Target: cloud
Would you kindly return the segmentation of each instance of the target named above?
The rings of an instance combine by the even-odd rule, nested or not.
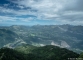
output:
[[[74,23],[78,24],[82,24],[83,26],[82,21],[83,23],[83,16],[82,18],[83,14],[83,7],[82,9],[83,4],[83,0],[9,0],[10,2],[16,4],[15,7],[17,7],[12,9],[8,8],[0,7],[0,13],[8,14],[7,17],[9,15],[11,17],[10,20],[12,17],[10,15],[14,16],[16,20],[21,20],[19,21],[23,20],[21,21],[34,20],[50,20],[54,22],[55,20],[55,24],[66,24],[66,23],[70,24],[74,24]],[[8,4],[3,5],[6,6],[6,7],[10,5]],[[18,16],[23,16],[21,17],[19,18]],[[26,18],[24,16],[28,16]],[[15,8],[20,8],[18,9]],[[27,15],[32,15],[30,16]],[[36,17],[33,17],[34,16]]]
[[[15,16],[19,16],[26,15],[35,15],[35,12],[33,12],[30,10],[16,10],[8,8],[0,7],[0,13],[7,14],[11,14]]]
[[[0,16],[0,21],[4,22],[5,21],[16,21],[16,18],[12,17],[4,16]]]
[[[25,18],[19,17],[21,18],[16,17],[4,16],[0,16],[0,22],[16,22],[20,21],[24,22],[28,22],[32,20],[33,20],[35,19],[31,17]]]
[[[19,4],[17,5],[22,5],[26,7],[30,7],[39,11],[37,12],[38,16],[41,15],[43,16],[44,14],[45,18],[47,14],[47,17],[52,17],[55,16],[56,17],[58,15],[62,14],[66,12],[67,13],[68,12],[69,14],[70,11],[74,13],[74,12],[78,11],[76,12],[82,11],[83,12],[82,8],[83,10],[82,6],[83,4],[83,0],[40,0],[42,1],[38,0],[17,0],[19,1],[14,1],[12,2]],[[52,16],[50,16],[50,15],[51,15]]]

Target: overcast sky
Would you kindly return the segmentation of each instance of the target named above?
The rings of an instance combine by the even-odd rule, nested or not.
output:
[[[83,0],[0,0],[0,25],[33,25],[37,24],[48,25],[65,24],[79,25],[83,25]]]

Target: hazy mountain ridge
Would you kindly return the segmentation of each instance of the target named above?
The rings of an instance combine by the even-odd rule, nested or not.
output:
[[[0,48],[3,47],[8,47],[13,48],[15,44],[20,45],[18,44],[24,42],[16,33],[8,29],[10,27],[7,28],[1,28],[0,31]]]
[[[14,42],[16,39],[15,38],[19,39],[18,38],[18,35],[12,31],[7,29],[0,29],[0,47],[2,47],[7,44]]]
[[[75,51],[76,49],[79,50],[79,49],[83,50],[82,46],[83,48],[83,43],[82,45],[83,41],[83,26],[79,26],[65,25],[41,25],[27,26],[18,25],[14,25],[12,26],[3,28],[6,29],[10,30],[17,34],[20,38],[19,41],[20,39],[22,43],[23,42],[33,45],[38,46],[51,45],[52,43],[53,42],[55,46],[59,46],[65,48],[63,47],[71,49],[73,48]]]

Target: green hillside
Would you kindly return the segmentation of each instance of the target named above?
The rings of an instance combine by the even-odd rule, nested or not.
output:
[[[15,49],[18,51],[27,55],[28,57],[28,59],[33,60],[67,60],[69,58],[75,58],[79,57],[79,54],[76,53],[67,49],[58,47],[56,46],[49,45],[42,47],[36,47],[28,45],[24,45],[26,46],[21,46]],[[31,48],[32,48],[32,49],[31,50]],[[33,58],[32,59],[32,57],[33,57]]]

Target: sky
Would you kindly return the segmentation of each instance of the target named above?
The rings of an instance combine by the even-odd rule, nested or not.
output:
[[[10,25],[34,25],[38,24],[43,25],[60,25],[64,24],[79,25],[83,25],[83,0],[0,0],[0,26],[7,25],[5,26]]]

